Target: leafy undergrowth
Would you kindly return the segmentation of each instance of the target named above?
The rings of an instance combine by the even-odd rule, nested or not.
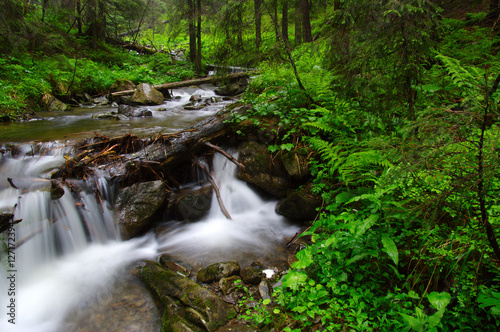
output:
[[[245,98],[255,107],[248,113],[237,117],[235,121],[252,121],[259,125],[262,118],[271,117],[278,121],[277,139],[268,142],[269,151],[276,152],[298,146],[316,151],[310,167],[314,180],[314,192],[325,200],[319,217],[304,235],[311,238],[309,245],[297,254],[297,260],[275,289],[272,301],[266,300],[244,312],[242,317],[262,330],[303,331],[380,331],[411,330],[416,331],[497,330],[500,325],[499,257],[495,251],[500,207],[497,197],[500,186],[498,174],[500,140],[498,122],[500,64],[493,55],[495,46],[487,30],[466,28],[454,21],[448,21],[438,53],[436,48],[429,60],[432,65],[421,68],[423,76],[416,91],[415,116],[401,111],[401,105],[391,104],[395,109],[373,112],[380,91],[359,91],[355,94],[337,92],[339,71],[315,69],[320,75],[308,75],[319,61],[308,53],[306,64],[296,55],[300,75],[307,78],[307,92],[315,100],[311,103],[298,86],[290,69],[267,67],[260,78],[252,83]],[[481,34],[483,39],[465,52],[449,43],[458,33],[473,39]]]

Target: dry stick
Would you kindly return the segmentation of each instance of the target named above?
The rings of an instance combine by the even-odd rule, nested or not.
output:
[[[217,199],[221,210],[224,215],[225,215],[227,219],[232,220],[232,219],[225,207],[221,198],[219,189],[212,175],[204,164],[199,161],[197,161],[197,165],[201,168],[200,169],[204,171],[208,178],[216,194]]]
[[[243,169],[245,169],[245,166],[242,164],[235,158],[227,152],[218,146],[215,145],[209,142],[205,142],[205,145],[211,148],[225,156],[227,158],[237,166]]]

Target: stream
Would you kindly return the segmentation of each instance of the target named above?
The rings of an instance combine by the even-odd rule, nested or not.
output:
[[[80,191],[65,186],[63,195],[58,198],[51,197],[50,174],[65,162],[65,156],[72,156],[71,141],[98,134],[114,137],[131,133],[141,137],[179,131],[215,113],[231,101],[221,101],[196,111],[183,109],[192,94],[200,94],[204,99],[215,96],[212,86],[173,90],[174,99],[162,105],[147,107],[153,114],[153,118],[141,118],[124,121],[92,119],[92,114],[108,111],[109,107],[81,108],[58,114],[45,114],[43,119],[17,124],[0,125],[0,211],[14,212],[14,220],[23,219],[1,235],[0,239],[9,249],[7,254],[2,254],[0,274],[0,331],[161,331],[161,314],[156,307],[155,300],[133,274],[137,264],[144,259],[156,260],[160,254],[166,253],[198,269],[211,263],[234,259],[245,265],[257,260],[271,266],[276,266],[286,259],[282,244],[300,230],[275,213],[275,201],[264,200],[245,183],[235,178],[235,166],[219,153],[214,156],[213,170],[231,220],[224,217],[214,196],[209,214],[199,222],[187,223],[170,220],[158,220],[157,231],[126,241],[121,240],[118,229],[113,220],[112,204],[116,190],[104,172],[99,172],[88,184],[81,180]],[[101,194],[99,201],[94,194],[96,187]]]

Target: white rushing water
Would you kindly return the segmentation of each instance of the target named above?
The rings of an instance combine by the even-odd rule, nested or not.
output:
[[[229,220],[222,214],[214,194],[211,210],[203,221],[189,224],[177,224],[176,228],[158,238],[146,237],[122,241],[113,220],[112,210],[105,198],[112,193],[104,176],[92,180],[99,184],[102,201],[96,199],[92,193],[64,187],[64,194],[56,199],[51,199],[49,173],[65,162],[61,150],[51,148],[50,152],[28,155],[24,151],[15,157],[5,156],[0,161],[0,204],[3,208],[15,206],[15,219],[22,219],[11,235],[5,231],[2,239],[4,243],[15,247],[15,259],[11,261],[5,253],[1,258],[0,281],[0,331],[45,332],[66,331],[68,317],[87,305],[90,309],[102,294],[109,294],[117,282],[129,276],[130,265],[144,259],[155,259],[160,253],[168,253],[196,267],[205,266],[210,263],[233,259],[243,264],[279,256],[285,242],[299,231],[298,227],[289,224],[274,212],[276,202],[263,200],[245,183],[235,178],[235,166],[224,157],[218,154],[214,158],[213,170],[221,192],[222,199],[233,220]],[[98,314],[91,311],[90,316]]]
[[[98,294],[107,292],[129,263],[145,258],[154,259],[156,252],[156,244],[152,239],[140,238],[124,242],[120,241],[118,232],[112,220],[112,213],[106,202],[101,206],[93,195],[82,191],[76,200],[67,186],[64,195],[56,200],[51,200],[49,173],[63,163],[65,159],[55,150],[45,148],[45,155],[26,156],[25,151],[21,151],[15,159],[5,155],[0,164],[0,173],[2,177],[0,184],[0,201],[3,208],[14,207],[14,220],[22,219],[21,223],[15,224],[13,232],[5,232],[2,239],[4,244],[15,249],[4,252],[0,260],[2,265],[0,272],[0,331],[45,332],[58,331],[68,312],[85,302],[93,300]],[[101,177],[102,193],[107,186]],[[11,183],[19,189],[14,188],[8,183],[7,178],[11,178]]]
[[[275,213],[276,201],[265,201],[244,182],[237,179],[235,175],[236,166],[220,154],[214,156],[213,166],[215,177],[218,183],[223,203],[232,219],[228,220],[221,211],[215,195],[212,199],[212,205],[208,216],[199,222],[182,225],[160,237],[160,251],[174,256],[195,266],[205,266],[209,264],[226,260],[236,260],[243,264],[249,264],[255,261],[265,260],[269,256],[280,256],[279,251],[287,241],[299,231],[299,227],[290,224],[282,217]]]

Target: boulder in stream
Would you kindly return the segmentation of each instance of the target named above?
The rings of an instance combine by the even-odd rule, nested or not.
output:
[[[206,185],[199,188],[187,188],[179,190],[170,196],[169,201],[169,208],[170,206],[174,218],[178,220],[191,222],[198,221],[206,215],[210,209],[212,200],[213,190],[211,185]]]
[[[42,96],[42,97],[40,102],[46,110],[50,112],[57,111],[66,111],[71,110],[69,106],[48,93],[47,93]]]
[[[272,158],[272,154],[268,153],[266,145],[253,141],[248,141],[242,145],[238,159],[241,164],[245,165],[245,169],[238,169],[237,178],[255,186],[276,197],[285,197],[287,190],[291,188],[291,183],[290,178],[280,160],[276,158]]]
[[[161,210],[168,195],[166,188],[162,181],[155,181],[137,183],[125,188],[121,189],[118,195],[115,207],[115,221],[119,226],[121,232],[124,238],[132,238],[148,228],[153,220],[153,217]]]
[[[215,90],[215,93],[222,96],[235,96],[244,92],[248,86],[249,82],[248,78],[240,78],[239,80],[228,83],[224,85],[222,85]]]
[[[135,91],[130,100],[130,102],[134,104],[145,105],[161,105],[164,100],[164,95],[153,87],[152,85],[146,83],[142,83],[137,86]]]
[[[136,108],[132,106],[128,105],[119,105],[118,108],[118,113],[128,118],[133,117],[151,117],[153,113],[149,110],[144,108]]]
[[[188,278],[162,267],[158,264],[147,260],[144,266],[140,268],[138,273],[141,279],[146,285],[161,301],[165,307],[162,331],[214,331],[218,328],[225,325],[229,320],[236,316],[236,311],[229,305],[218,298],[215,294]]]

